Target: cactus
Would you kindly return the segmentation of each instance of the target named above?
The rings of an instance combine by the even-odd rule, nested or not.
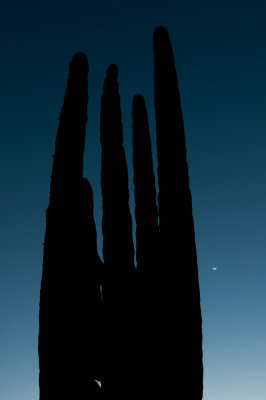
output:
[[[133,129],[133,158],[136,230],[136,250],[137,272],[137,304],[139,347],[139,353],[140,385],[143,397],[148,396],[152,398],[156,395],[156,390],[151,391],[156,385],[154,380],[157,368],[157,359],[158,338],[156,333],[158,330],[158,285],[159,281],[158,272],[158,243],[159,238],[158,221],[158,211],[156,203],[156,193],[150,137],[147,113],[144,98],[140,95],[135,95],[133,101],[132,109]]]
[[[100,286],[98,271],[102,266],[96,250],[96,232],[93,217],[92,191],[89,184],[82,176],[84,144],[87,116],[87,84],[88,64],[85,54],[76,53],[71,61],[68,82],[57,134],[50,190],[50,201],[46,215],[46,229],[44,246],[43,269],[40,295],[39,336],[40,400],[67,398],[74,398],[78,395],[89,390],[88,383],[89,379],[100,379],[101,375],[99,355],[100,341],[100,319],[101,313]]]
[[[93,195],[91,186],[83,176],[83,159],[87,114],[87,82],[88,64],[85,56],[78,52],[71,61],[68,82],[57,135],[50,191],[50,201],[47,212],[40,300],[39,358],[40,370],[40,400],[83,398],[96,399],[174,398],[185,397],[190,400],[201,400],[203,391],[202,328],[197,260],[183,120],[174,59],[168,32],[161,27],[154,31],[154,90],[158,168],[158,209],[156,203],[156,193],[148,119],[144,98],[140,95],[134,96],[132,108],[133,130],[133,153],[136,235],[136,253],[137,269],[134,265],[134,249],[132,233],[132,222],[129,207],[128,174],[124,149],[117,67],[113,64],[107,69],[101,101],[100,134],[102,149],[101,181],[103,218],[102,223],[104,265],[97,254],[95,223],[93,215]],[[96,380],[102,381],[102,389],[97,385]]]
[[[159,270],[161,291],[161,330],[160,334],[163,344],[159,363],[162,367],[160,376],[169,382],[166,392],[178,398],[179,392],[186,393],[186,397],[192,400],[202,400],[202,378],[203,374],[202,355],[202,330],[197,260],[190,188],[189,182],[184,129],[180,98],[173,54],[168,32],[164,28],[160,27],[154,31],[154,92],[156,125],[159,192],[158,196],[159,210],[160,244]]]
[[[103,240],[103,254],[105,266],[105,275],[103,283],[103,304],[105,331],[104,352],[105,356],[103,385],[103,390],[108,397],[127,398],[132,394],[132,387],[135,380],[136,362],[135,306],[134,283],[134,247],[132,233],[132,222],[128,203],[129,199],[127,166],[123,144],[123,137],[121,117],[120,100],[117,81],[118,69],[115,65],[110,65],[106,74],[101,101],[100,134],[102,149],[102,160],[101,181],[103,204],[103,218],[102,222]]]

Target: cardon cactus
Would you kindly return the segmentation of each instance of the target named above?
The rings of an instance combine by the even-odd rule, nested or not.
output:
[[[144,99],[140,94],[134,96],[132,108],[133,132],[133,157],[136,233],[136,267],[134,263],[134,247],[131,216],[129,206],[128,173],[124,148],[117,67],[111,64],[107,70],[101,99],[100,138],[102,148],[101,171],[102,205],[103,263],[97,254],[96,231],[93,213],[93,195],[91,186],[83,176],[83,159],[87,113],[87,82],[88,64],[85,54],[76,53],[71,61],[68,82],[57,135],[51,181],[50,201],[46,217],[46,228],[40,300],[39,357],[40,371],[40,400],[81,398],[98,399],[172,398],[177,399],[182,396],[190,400],[201,400],[203,390],[202,325],[196,249],[183,120],[173,53],[168,33],[165,28],[159,27],[154,31],[154,90],[158,168],[158,208],[156,201],[156,189],[147,112]],[[96,382],[101,380],[101,389]]]

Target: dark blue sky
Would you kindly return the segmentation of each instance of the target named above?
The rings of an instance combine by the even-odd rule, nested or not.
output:
[[[68,75],[69,62],[76,51],[85,51],[90,64],[88,118],[84,174],[91,182],[94,191],[99,253],[101,253],[101,208],[99,118],[101,93],[106,69],[110,63],[118,64],[125,147],[129,171],[131,206],[133,210],[131,123],[131,102],[135,93],[140,92],[146,99],[155,156],[154,141],[153,74],[152,34],[156,26],[162,25],[168,28],[174,51],[184,118],[197,245],[203,321],[205,375],[204,380],[204,400],[262,400],[266,393],[266,265],[266,78],[266,4],[263,0],[243,1],[136,1],[131,3],[123,1],[48,0],[44,2],[15,1],[0,5],[1,62],[0,67],[0,160],[1,164],[0,231],[0,355],[0,398],[7,400],[38,400],[38,356],[37,352],[39,295],[42,265],[42,256],[45,227],[45,211],[48,205],[50,179],[55,138]]]

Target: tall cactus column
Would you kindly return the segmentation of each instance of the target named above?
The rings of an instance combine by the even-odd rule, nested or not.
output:
[[[118,68],[112,64],[107,71],[102,94],[101,104],[100,133],[102,149],[102,161],[101,180],[103,203],[103,218],[102,222],[103,240],[103,254],[105,266],[105,276],[103,284],[103,301],[105,329],[104,354],[104,372],[103,389],[106,396],[121,399],[134,397],[136,366],[136,353],[134,275],[134,248],[132,234],[132,224],[129,206],[128,175],[125,154],[123,146],[123,135],[121,118],[120,99],[118,88]]]
[[[136,249],[137,271],[138,293],[138,319],[139,347],[140,361],[139,365],[140,369],[141,389],[140,395],[144,398],[156,397],[156,378],[155,374],[157,361],[158,338],[156,334],[158,330],[158,269],[158,213],[156,201],[155,177],[154,177],[150,135],[149,131],[148,118],[144,98],[139,94],[134,96],[132,109],[133,129],[133,154],[135,206],[136,228]]]
[[[184,128],[177,77],[172,49],[168,33],[165,29],[160,27],[154,31],[154,87],[157,141],[158,173],[159,193],[158,197],[159,209],[160,245],[160,277],[161,295],[160,302],[161,306],[160,315],[161,323],[160,334],[161,340],[159,357],[161,368],[161,376],[163,381],[167,382],[164,391],[176,399],[182,392],[188,400],[201,400],[203,371],[202,358],[202,334],[200,300],[196,251],[192,207],[187,164]]]
[[[96,232],[94,228],[92,196],[92,192],[89,184],[83,177],[83,158],[87,117],[88,85],[87,81],[88,67],[86,56],[80,53],[76,53],[71,61],[68,81],[57,134],[52,172],[50,191],[50,201],[46,216],[46,227],[40,299],[39,330],[40,400],[70,399],[82,396],[89,391],[88,381],[101,376],[96,349],[100,346],[96,341],[100,330],[99,321],[99,316],[101,312],[100,289],[98,278],[99,261],[96,249]]]

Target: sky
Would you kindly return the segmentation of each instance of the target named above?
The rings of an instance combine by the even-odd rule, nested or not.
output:
[[[84,173],[93,186],[99,255],[102,248],[100,171],[101,155],[99,131],[100,100],[106,69],[112,62],[118,65],[125,148],[129,173],[130,207],[134,210],[132,166],[132,136],[131,104],[134,95],[139,92],[145,96],[149,118],[154,158],[154,166],[156,171],[155,126],[153,100],[153,68],[152,35],[156,26],[164,26],[169,32],[175,57],[184,119],[197,248],[203,324],[204,380],[204,400],[262,400],[266,395],[266,160],[266,3],[262,0],[187,1],[168,0],[158,1],[80,0],[14,1],[0,2],[0,31],[1,51],[0,74],[0,353],[0,398],[4,400],[37,400],[39,396],[38,377],[38,316],[45,222],[45,211],[48,205],[50,179],[56,134],[68,75],[69,62],[75,52],[82,51],[87,55],[90,66],[88,116]]]

